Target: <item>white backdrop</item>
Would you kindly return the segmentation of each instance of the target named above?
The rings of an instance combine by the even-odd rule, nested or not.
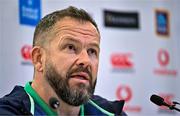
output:
[[[107,0],[91,0],[91,2],[84,0],[70,0],[65,2],[57,0],[42,0],[40,6],[41,15],[43,16],[57,9],[63,9],[70,5],[85,9],[89,12],[96,21],[101,32],[101,44],[100,63],[97,86],[95,94],[98,94],[110,100],[120,99],[122,98],[126,99],[125,110],[129,115],[147,116],[148,115],[178,115],[178,113],[172,112],[158,107],[151,103],[149,99],[152,94],[157,94],[163,96],[168,103],[170,100],[180,101],[180,92],[179,87],[180,77],[179,73],[180,69],[180,39],[179,41],[180,33],[180,17],[179,13],[180,7],[180,0],[146,0],[148,1],[140,0],[111,0],[111,2]],[[27,81],[32,80],[33,72],[33,67],[28,56],[31,46],[35,26],[20,23],[20,11],[19,13],[20,3],[24,0],[0,0],[0,76],[0,97],[10,92],[15,85],[24,85]],[[139,28],[133,29],[134,28],[111,27],[104,26],[104,10],[106,10],[127,13],[132,12],[136,12],[138,15]],[[169,35],[158,35],[156,32],[157,25],[156,24],[156,9],[161,9],[159,10],[164,11],[168,14],[169,26]],[[29,3],[34,4],[36,0],[27,0]]]

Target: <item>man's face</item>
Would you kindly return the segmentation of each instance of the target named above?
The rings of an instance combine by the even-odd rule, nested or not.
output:
[[[90,22],[86,22],[82,23],[72,18],[67,17],[56,23],[53,29],[53,37],[50,43],[47,51],[47,55],[45,63],[45,77],[60,99],[71,105],[75,106],[79,106],[83,103],[87,102],[94,92],[95,87],[96,83],[97,74],[99,59],[99,54],[100,50],[99,48],[100,40],[100,36],[96,29]]]

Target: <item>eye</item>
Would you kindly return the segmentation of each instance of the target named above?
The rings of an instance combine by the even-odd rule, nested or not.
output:
[[[88,54],[91,56],[96,56],[97,58],[98,53],[96,52],[98,51],[92,48],[91,48],[89,49],[88,50]]]
[[[66,50],[70,52],[76,52],[76,47],[72,44],[67,44],[66,46]]]
[[[71,45],[67,45],[68,49],[73,50],[75,50],[75,47],[74,46],[70,44]]]

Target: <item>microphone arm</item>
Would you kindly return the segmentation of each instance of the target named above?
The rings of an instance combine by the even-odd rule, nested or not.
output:
[[[169,108],[171,110],[175,110],[180,112],[180,109],[179,109],[175,107],[177,103],[179,106],[180,104],[177,102],[173,102],[173,105],[170,105]]]
[[[180,105],[180,103],[179,103],[175,101],[173,101],[173,104],[178,105],[176,104]]]

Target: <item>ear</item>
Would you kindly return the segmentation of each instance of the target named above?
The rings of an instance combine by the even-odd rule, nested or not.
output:
[[[35,46],[35,48],[34,46],[31,52],[31,54],[32,62],[36,71],[41,72],[43,71],[43,66],[44,52],[42,48],[38,46]]]

